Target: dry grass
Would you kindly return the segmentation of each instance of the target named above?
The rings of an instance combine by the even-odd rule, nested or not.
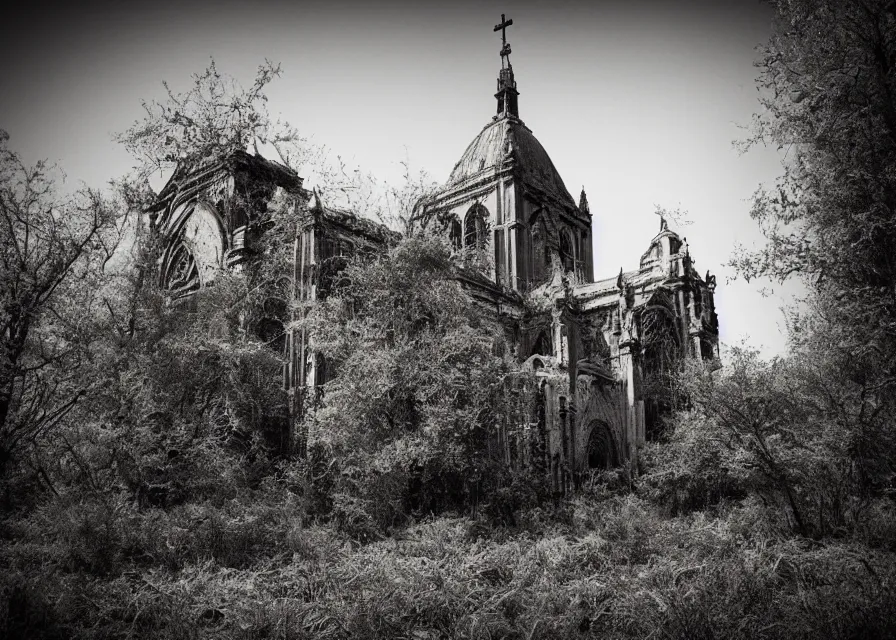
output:
[[[295,504],[267,495],[216,505],[185,505],[171,511],[134,512],[122,506],[104,508],[96,504],[50,510],[11,529],[2,554],[5,610],[0,628],[5,637],[162,638],[716,638],[856,638],[896,636],[896,554],[854,541],[813,542],[773,536],[759,507],[748,503],[708,515],[667,518],[635,495],[580,497],[552,510],[521,513],[516,529],[493,528],[460,516],[419,523],[389,538],[362,546],[327,527],[304,525]]]

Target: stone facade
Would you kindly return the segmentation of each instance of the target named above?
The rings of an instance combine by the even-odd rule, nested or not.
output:
[[[222,269],[238,269],[256,254],[256,241],[264,231],[264,213],[277,195],[284,195],[295,232],[292,249],[292,289],[296,308],[326,297],[334,279],[352,256],[374,253],[399,240],[400,235],[348,211],[325,206],[317,192],[304,189],[302,179],[293,170],[255,154],[236,152],[225,159],[189,169],[180,168],[173,174],[149,211],[151,229],[161,237],[162,252],[159,258],[159,283],[179,305],[190,305],[197,290],[211,284]],[[314,350],[314,339],[303,330],[286,331],[285,327],[291,319],[285,311],[272,319],[279,329],[268,331],[271,344],[282,345],[283,385],[289,394],[293,424],[319,403],[322,386],[327,380],[326,362]],[[302,452],[305,445],[303,435],[294,433],[290,425],[285,447]]]
[[[211,283],[220,268],[236,268],[250,256],[253,239],[264,231],[259,224],[261,215],[279,189],[299,197],[307,197],[302,180],[295,172],[279,164],[245,152],[235,152],[225,158],[195,167],[179,167],[166,184],[149,210],[150,226],[163,240],[163,252],[160,258],[160,284],[178,298],[187,298],[201,287]]]
[[[592,216],[584,189],[576,205],[544,148],[519,117],[518,93],[506,45],[498,78],[497,113],[467,147],[442,190],[416,207],[417,222],[447,235],[458,249],[474,246],[491,256],[490,266],[462,268],[460,278],[476,303],[489,310],[504,328],[523,371],[517,380],[508,383],[507,392],[514,395],[516,409],[496,431],[492,451],[511,465],[541,469],[557,492],[568,489],[589,470],[637,466],[639,447],[658,433],[661,417],[675,402],[655,389],[665,373],[677,369],[684,360],[715,365],[718,355],[718,322],[714,306],[715,277],[697,274],[686,241],[661,222],[659,233],[649,241],[637,267],[606,279],[594,280]],[[379,251],[399,236],[350,212],[325,207],[317,193],[307,192],[295,172],[257,156],[237,153],[225,161],[173,175],[153,210],[153,223],[166,240],[160,263],[161,282],[177,296],[186,297],[212,279],[217,268],[236,267],[250,255],[258,216],[279,188],[294,196],[296,233],[293,250],[294,295],[299,302],[322,299],[348,256]],[[321,385],[327,381],[326,363],[314,352],[314,337],[295,331],[284,338],[284,386],[291,393],[295,421],[319,402]],[[292,448],[305,448],[301,434],[292,434]]]

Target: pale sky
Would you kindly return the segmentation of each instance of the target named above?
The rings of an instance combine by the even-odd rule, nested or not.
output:
[[[762,240],[749,214],[751,195],[761,182],[771,183],[781,170],[775,150],[755,150],[741,157],[731,145],[758,109],[754,47],[768,38],[772,10],[756,0],[509,3],[457,2],[430,5],[420,2],[258,2],[147,3],[138,7],[125,3],[77,2],[70,6],[25,2],[0,25],[0,83],[0,127],[11,133],[10,145],[30,160],[45,158],[58,161],[71,180],[97,185],[126,172],[134,162],[110,137],[142,116],[141,100],[163,97],[162,79],[182,91],[213,56],[220,70],[248,85],[265,57],[282,64],[283,76],[268,88],[270,112],[286,119],[304,135],[379,177],[398,182],[403,159],[444,181],[466,147],[493,115],[500,36],[491,30],[504,12],[515,24],[507,30],[518,88],[520,117],[545,147],[575,200],[584,185],[594,218],[595,277],[600,279],[634,267],[658,228],[654,205],[687,210],[692,224],[676,230],[687,237],[698,271],[718,274],[716,296],[722,342],[733,344],[745,339],[768,356],[783,352],[786,338],[781,310],[799,286],[762,298],[759,284],[728,280],[734,273],[726,265],[736,240],[749,246]]]

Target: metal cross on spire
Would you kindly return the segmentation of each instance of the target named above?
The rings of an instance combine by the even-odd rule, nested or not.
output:
[[[501,14],[501,24],[495,25],[494,30],[496,32],[500,30],[502,34],[502,47],[500,53],[502,60],[502,69],[504,66],[504,61],[507,57],[507,63],[509,67],[509,55],[511,51],[510,45],[506,42],[506,28],[513,24],[513,19],[505,19],[505,14]]]
[[[502,22],[494,27],[494,31],[502,30],[502,45],[506,45],[506,27],[513,25],[513,19],[508,20],[505,18],[505,14],[502,14],[501,17]]]

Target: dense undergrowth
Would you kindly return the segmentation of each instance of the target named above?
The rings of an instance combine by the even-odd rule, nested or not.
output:
[[[358,533],[334,520],[327,525],[306,520],[301,498],[282,484],[271,482],[167,509],[139,508],[131,501],[72,495],[61,496],[27,516],[3,522],[0,635],[7,638],[588,638],[859,638],[896,636],[896,533],[893,502],[878,502],[849,536],[816,540],[794,536],[755,498],[721,503],[710,509],[673,516],[642,481],[633,491],[613,489],[607,478],[599,478],[575,498],[517,512],[515,527],[498,524],[481,514],[422,518],[371,543],[359,543]]]

